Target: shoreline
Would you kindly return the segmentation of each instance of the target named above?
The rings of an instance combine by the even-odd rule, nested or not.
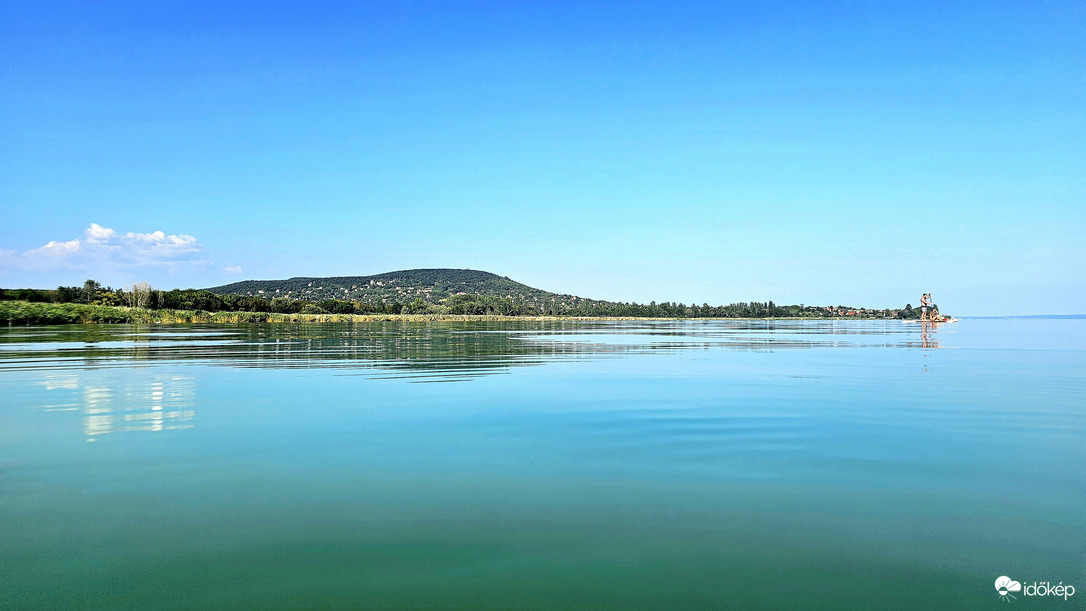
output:
[[[849,316],[817,317],[629,317],[604,316],[598,317],[545,315],[535,316],[472,315],[464,314],[320,314],[249,312],[210,312],[199,310],[151,310],[117,306],[43,303],[19,301],[0,301],[0,326],[6,322],[8,327],[19,326],[78,324],[244,324],[404,322],[539,321],[553,322],[568,321],[580,322],[599,321],[782,320],[905,320],[896,318]]]

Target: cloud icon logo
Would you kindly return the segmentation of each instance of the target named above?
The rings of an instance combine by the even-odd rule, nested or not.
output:
[[[995,582],[995,588],[1000,597],[1009,603],[1009,599],[1017,598],[1010,593],[1014,592],[1020,592],[1022,588],[1020,582],[1014,581],[1006,576],[1000,576]]]

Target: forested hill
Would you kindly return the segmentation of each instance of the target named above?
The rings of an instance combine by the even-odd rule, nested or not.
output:
[[[464,269],[412,269],[365,276],[323,277],[297,277],[284,280],[249,280],[206,289],[214,294],[256,296],[271,299],[275,297],[316,302],[329,299],[374,303],[408,303],[418,299],[434,304],[458,294],[505,298],[518,302],[533,304],[556,301],[577,303],[581,299],[567,295],[559,295],[524,285],[508,278],[484,271]]]
[[[327,277],[299,277],[282,280],[249,280],[201,290],[151,292],[150,307],[215,311],[220,310],[289,313],[323,313],[455,314],[653,317],[722,317],[729,318],[802,317],[919,318],[920,312],[912,308],[875,310],[842,306],[782,306],[769,302],[736,303],[718,306],[666,302],[645,304],[601,301],[540,290],[489,272],[463,269],[414,269],[364,276]]]
[[[366,276],[328,277],[299,277],[282,280],[244,281],[202,290],[190,289],[157,290],[143,282],[126,290],[104,287],[90,279],[82,286],[61,286],[54,290],[24,289],[0,289],[0,302],[26,302],[116,307],[126,305],[134,309],[292,314],[386,314],[623,317],[702,318],[920,318],[920,310],[907,305],[902,309],[872,309],[844,306],[778,305],[771,301],[711,306],[669,302],[644,304],[602,301],[543,291],[488,272],[462,269],[413,269]],[[66,310],[56,317],[20,314],[11,309],[6,320],[30,323],[75,322],[83,320]],[[131,316],[120,311],[108,313],[107,320],[132,320]]]

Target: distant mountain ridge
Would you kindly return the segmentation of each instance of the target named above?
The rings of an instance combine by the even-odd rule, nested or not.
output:
[[[583,299],[570,295],[558,294],[531,287],[506,277],[480,270],[441,268],[403,270],[365,276],[319,277],[296,277],[283,280],[248,280],[205,289],[219,295],[239,295],[319,301],[329,299],[376,303],[404,303],[419,299],[434,304],[454,295],[465,294],[512,299],[530,304],[556,301],[574,303]]]
[[[643,304],[603,301],[544,291],[486,271],[468,269],[430,268],[402,270],[364,276],[319,277],[296,277],[283,280],[247,280],[201,290],[171,291],[161,295],[162,306],[177,309],[290,312],[310,313],[473,314],[512,316],[660,317],[749,318],[785,317],[820,318],[920,318],[920,310],[912,308],[876,310],[843,306],[778,305],[771,301],[711,306],[668,302]]]

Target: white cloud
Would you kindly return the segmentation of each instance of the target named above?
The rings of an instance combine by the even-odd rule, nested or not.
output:
[[[196,267],[205,266],[210,262],[198,258],[205,248],[193,236],[184,234],[168,235],[161,231],[146,233],[128,232],[123,234],[92,222],[84,232],[84,238],[64,241],[51,241],[43,246],[20,253],[8,250],[0,250],[0,260],[5,266],[30,271],[42,271],[62,269],[87,269],[145,267],[156,267],[176,268],[180,266]]]
[[[102,227],[92,222],[90,226],[85,231],[86,241],[96,243],[108,240],[117,236],[116,232],[112,229]]]
[[[222,268],[223,273],[236,274],[242,274],[242,269],[240,265],[236,265],[232,266],[227,266]]]
[[[39,255],[47,257],[53,257],[58,259],[66,257],[81,250],[81,242],[77,239],[64,242],[51,241],[41,247],[26,252],[25,255]]]

